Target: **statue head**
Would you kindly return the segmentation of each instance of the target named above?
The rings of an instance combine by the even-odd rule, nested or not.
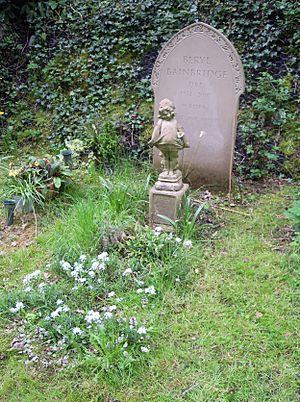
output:
[[[167,99],[163,99],[159,104],[159,108],[158,115],[160,119],[167,120],[171,120],[174,118],[175,114],[175,107],[173,103],[173,102],[166,98]]]

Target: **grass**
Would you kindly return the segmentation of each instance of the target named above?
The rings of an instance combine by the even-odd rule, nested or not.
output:
[[[16,351],[10,349],[10,343],[14,335],[8,332],[3,324],[0,331],[0,400],[9,401],[170,401],[299,401],[298,375],[299,353],[297,334],[299,330],[299,309],[296,290],[297,284],[296,272],[300,261],[295,253],[292,257],[287,250],[278,250],[277,231],[282,229],[286,222],[281,215],[291,194],[291,188],[287,187],[264,195],[257,195],[253,213],[248,216],[219,209],[219,221],[226,224],[213,238],[195,241],[193,251],[184,265],[190,265],[189,276],[175,283],[162,278],[167,273],[178,269],[179,262],[171,258],[167,264],[153,264],[155,285],[159,290],[159,296],[147,314],[153,325],[153,351],[148,359],[128,371],[102,371],[94,361],[86,361],[78,368],[55,372],[39,369],[26,369]],[[23,250],[13,250],[0,258],[0,281],[5,278],[4,287],[14,292],[21,278],[26,274],[42,267],[45,263],[62,257],[77,258],[81,253],[96,252],[102,247],[103,234],[107,234],[109,242],[124,232],[140,240],[139,229],[147,220],[148,169],[136,169],[128,164],[120,167],[114,175],[104,180],[95,172],[83,178],[80,187],[69,190],[69,196],[52,204],[48,211],[40,217],[40,234],[37,242]],[[244,214],[246,209],[233,209]]]

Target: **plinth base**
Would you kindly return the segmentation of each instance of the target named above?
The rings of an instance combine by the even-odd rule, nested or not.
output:
[[[180,204],[181,206],[183,196],[187,193],[189,186],[188,184],[183,184],[182,188],[177,191],[173,191],[157,190],[154,185],[150,191],[149,200],[149,218],[151,226],[160,226],[164,229],[168,231],[174,230],[171,224],[170,224],[164,219],[157,215],[162,215],[174,221],[178,220],[178,211]]]

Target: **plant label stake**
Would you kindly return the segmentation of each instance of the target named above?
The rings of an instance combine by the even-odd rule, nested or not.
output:
[[[15,200],[4,200],[4,204],[6,219],[7,225],[9,226],[13,224],[14,216],[14,212],[16,204]]]

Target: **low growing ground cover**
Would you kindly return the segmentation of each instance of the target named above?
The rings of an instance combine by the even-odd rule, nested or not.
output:
[[[172,236],[146,227],[148,191],[154,176],[147,166],[135,166],[121,163],[113,175],[108,176],[92,169],[81,176],[62,198],[48,202],[48,207],[38,213],[39,235],[27,246],[13,247],[7,241],[0,256],[1,313],[0,340],[0,399],[12,401],[90,401],[191,401],[228,400],[233,401],[298,400],[297,355],[298,307],[296,296],[296,270],[299,264],[299,256],[289,251],[284,230],[289,221],[281,213],[292,203],[293,189],[289,186],[276,186],[264,194],[238,193],[235,198],[244,201],[232,208],[224,200],[200,191],[191,194],[203,207],[193,231],[189,229],[195,208],[185,212],[183,223]]]

